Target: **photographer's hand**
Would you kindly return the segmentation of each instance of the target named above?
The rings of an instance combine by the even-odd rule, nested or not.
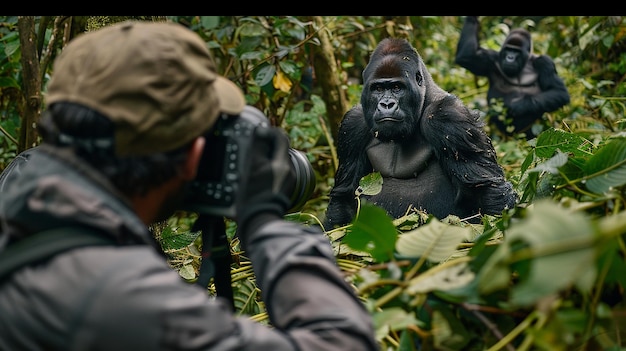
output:
[[[291,206],[290,195],[293,191],[295,186],[295,176],[289,154],[289,139],[280,129],[273,127],[268,128],[256,128],[252,136],[253,140],[247,153],[248,159],[245,163],[247,167],[242,173],[240,186],[238,190],[236,204],[236,220],[238,224],[240,240],[245,248],[250,231],[271,220],[282,217]]]

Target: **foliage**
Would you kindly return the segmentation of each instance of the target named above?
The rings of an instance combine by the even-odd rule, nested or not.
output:
[[[423,349],[468,350],[495,350],[507,347],[518,349],[602,349],[621,346],[624,302],[623,294],[626,247],[622,238],[626,228],[623,193],[626,179],[623,175],[626,141],[623,137],[608,137],[598,146],[591,148],[587,140],[575,134],[550,129],[540,135],[531,153],[534,167],[526,166],[528,174],[537,175],[532,184],[540,184],[546,176],[543,187],[549,189],[542,197],[496,217],[484,217],[481,225],[472,225],[451,216],[441,221],[429,217],[424,225],[412,214],[394,221],[396,228],[386,225],[392,220],[365,202],[353,224],[345,228],[344,243],[357,250],[367,252],[373,261],[351,277],[375,317],[386,322],[377,324],[381,343],[387,348],[397,346],[411,339]],[[394,255],[388,255],[390,243],[395,243]],[[525,191],[536,195],[535,187],[527,186]],[[348,240],[351,235],[358,235],[358,241]],[[371,189],[371,183],[361,186]]]
[[[534,51],[552,56],[572,98],[570,105],[545,116],[541,134],[534,140],[492,137],[500,164],[520,195],[520,204],[498,216],[484,216],[478,225],[453,216],[438,220],[416,210],[399,219],[388,218],[382,210],[363,201],[353,224],[325,232],[337,255],[337,263],[373,315],[381,350],[618,350],[624,347],[626,264],[626,217],[624,195],[626,187],[626,136],[624,132],[626,54],[626,20],[617,16],[487,16],[481,17],[481,42],[497,49],[513,26],[527,27],[533,35]],[[405,37],[417,48],[437,83],[485,115],[487,82],[454,64],[454,55],[463,17],[324,16],[324,28],[315,28],[311,17],[273,16],[173,16],[168,19],[179,21],[203,36],[216,59],[220,71],[243,87],[248,103],[256,106],[289,134],[294,148],[304,151],[316,171],[316,191],[303,210],[286,216],[287,220],[319,225],[333,180],[335,166],[333,141],[326,116],[326,102],[320,98],[310,58],[311,49],[319,44],[318,31],[330,33],[342,81],[350,104],[358,103],[362,71],[373,48],[385,36]],[[15,142],[19,137],[21,90],[20,51],[15,17],[0,16],[0,170],[15,154]],[[191,231],[196,215],[182,212],[152,228],[181,277],[191,283],[197,279],[202,243],[198,233]],[[248,258],[239,249],[235,223],[227,221],[227,236],[231,239],[232,279],[237,312],[264,323],[268,321]],[[361,194],[380,190],[380,177],[373,173],[362,180]],[[213,285],[208,286],[209,294],[217,293]]]
[[[4,169],[9,162],[15,157],[17,148],[17,136],[20,123],[15,100],[19,100],[18,95],[20,84],[19,43],[19,38],[16,31],[16,18],[10,17],[4,21],[0,21],[0,44],[2,48],[0,51],[0,112],[0,153],[0,169]]]

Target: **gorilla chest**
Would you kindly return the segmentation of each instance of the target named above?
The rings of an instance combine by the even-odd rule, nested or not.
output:
[[[382,177],[391,177],[401,179],[417,178],[423,172],[432,164],[436,163],[431,146],[424,143],[416,143],[402,144],[394,142],[383,142],[377,139],[373,139],[369,144],[366,151],[369,159],[374,171],[380,172]]]
[[[414,143],[407,145],[389,142],[382,142],[375,140],[368,145],[367,154],[374,170],[380,173],[383,178],[382,190],[378,194],[364,196],[364,198],[385,209],[392,217],[397,218],[405,214],[409,208],[421,209],[438,217],[442,218],[453,212],[461,213],[460,209],[456,209],[456,202],[457,192],[443,170],[434,154],[432,147],[426,144]]]
[[[538,79],[538,74],[530,62],[528,62],[517,76],[511,77],[503,73],[498,64],[496,64],[498,69],[491,78],[491,83],[490,90],[499,92],[498,96],[511,95],[509,94],[535,95],[541,92]]]

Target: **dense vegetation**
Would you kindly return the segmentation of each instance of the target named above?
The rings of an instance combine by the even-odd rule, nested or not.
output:
[[[374,317],[382,350],[622,350],[626,345],[624,290],[626,286],[626,210],[626,141],[624,112],[626,65],[626,21],[620,17],[550,17],[481,17],[483,45],[497,49],[511,27],[522,26],[533,32],[534,52],[551,55],[572,96],[571,104],[546,116],[543,133],[533,140],[493,138],[500,162],[521,197],[518,206],[497,216],[485,216],[477,226],[455,217],[437,220],[417,211],[392,221],[378,208],[362,202],[360,215],[352,225],[326,232],[336,250],[338,263]],[[286,217],[314,226],[323,215],[336,164],[333,142],[337,124],[344,111],[359,100],[361,72],[378,41],[387,35],[407,38],[420,52],[437,84],[462,98],[468,105],[486,113],[486,82],[454,64],[454,55],[463,17],[268,17],[168,17],[185,24],[205,38],[222,72],[243,87],[249,103],[264,111],[274,125],[284,128],[291,137],[293,147],[305,152],[316,172],[316,190],[302,210]],[[51,65],[65,42],[80,33],[124,18],[121,17],[0,17],[0,171],[20,151],[38,142],[28,127],[38,117]],[[192,283],[198,276],[200,239],[190,229],[196,214],[182,212],[153,229],[171,257],[171,266]],[[239,249],[232,222],[226,228],[231,241],[232,276],[236,306],[240,312],[260,321],[267,321],[249,262]],[[374,174],[362,182],[364,192],[376,192],[379,180]]]

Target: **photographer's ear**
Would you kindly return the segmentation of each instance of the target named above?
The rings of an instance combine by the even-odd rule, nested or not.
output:
[[[187,152],[187,159],[184,164],[181,172],[181,176],[184,180],[188,181],[192,181],[196,178],[197,172],[206,141],[204,137],[200,136],[195,139]]]

